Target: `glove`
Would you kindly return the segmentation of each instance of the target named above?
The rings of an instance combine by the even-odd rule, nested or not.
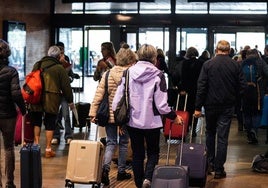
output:
[[[78,79],[81,77],[77,74],[75,74],[74,73],[73,78]]]

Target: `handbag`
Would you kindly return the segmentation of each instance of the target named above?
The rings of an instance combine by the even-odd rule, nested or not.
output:
[[[128,123],[130,118],[129,111],[129,77],[129,72],[127,69],[124,73],[125,79],[124,89],[124,93],[122,97],[118,103],[114,112],[114,116],[115,122],[117,125],[122,126]]]
[[[99,126],[105,127],[108,123],[109,119],[109,102],[108,85],[108,81],[109,71],[107,71],[105,78],[105,92],[103,98],[103,99],[100,104],[98,109],[97,112],[96,118]]]

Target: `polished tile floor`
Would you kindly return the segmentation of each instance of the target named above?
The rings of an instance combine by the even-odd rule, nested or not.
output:
[[[265,144],[266,134],[265,130],[259,130],[259,145],[249,145],[246,141],[245,132],[239,132],[237,129],[237,122],[234,117],[230,133],[228,154],[227,161],[225,166],[227,174],[227,178],[219,180],[215,180],[211,175],[207,177],[207,181],[206,188],[268,188],[268,174],[260,174],[251,171],[251,162],[254,155],[268,151],[268,145]],[[68,151],[69,146],[65,144],[63,136],[60,145],[54,146],[57,156],[54,158],[47,159],[43,157],[44,151],[44,134],[42,134],[41,146],[42,152],[43,182],[43,188],[61,188],[65,187],[65,180]],[[116,165],[112,164],[111,172],[110,174],[111,188],[135,188],[133,178],[127,181],[120,182],[116,181]],[[91,102],[97,85],[91,78],[87,78],[87,81],[85,85],[85,92],[81,93],[81,100],[84,101]],[[20,146],[16,146],[16,161],[15,182],[18,188],[20,188],[20,156],[19,154]],[[161,146],[161,151],[159,164],[165,164],[167,145],[163,136],[162,135]],[[171,146],[170,164],[174,164],[178,142],[173,140]],[[83,139],[85,130],[85,127],[81,133],[76,127],[74,130],[74,139]],[[93,140],[96,134],[96,125],[92,124],[87,138]],[[89,185],[74,184],[76,188],[92,187]],[[1,160],[2,168],[4,163],[3,156],[3,151],[1,151]],[[132,173],[131,167],[127,170]],[[204,143],[204,134],[202,137]],[[199,141],[199,135],[196,139]]]

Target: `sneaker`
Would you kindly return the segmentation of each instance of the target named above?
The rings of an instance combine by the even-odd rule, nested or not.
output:
[[[102,183],[106,186],[108,186],[110,183],[109,178],[109,174],[108,170],[103,170],[101,179],[101,183]]]
[[[226,178],[226,172],[224,171],[222,172],[215,172],[214,179],[221,179]]]
[[[131,174],[126,172],[122,172],[124,173],[118,173],[117,176],[117,180],[119,181],[129,179],[131,178]]]
[[[52,145],[59,145],[59,139],[55,138],[53,138],[51,142]]]
[[[71,143],[72,139],[70,138],[69,137],[66,141],[66,144],[69,145]]]
[[[55,150],[54,152],[52,149],[49,151],[45,151],[45,158],[51,158],[56,156]]]
[[[143,181],[142,188],[150,188],[151,186],[151,181],[147,179],[146,179]]]

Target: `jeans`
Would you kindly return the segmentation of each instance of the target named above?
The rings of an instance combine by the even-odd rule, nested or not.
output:
[[[0,155],[1,156],[5,156],[5,175],[7,179],[6,182],[7,185],[13,185],[14,178],[15,162],[14,143],[14,135],[16,123],[16,117],[14,118],[4,119],[0,119],[0,130],[2,133],[4,144],[4,155]],[[2,187],[2,171],[0,168],[0,187]]]
[[[247,132],[249,138],[250,133],[254,131],[257,134],[258,127],[260,126],[261,116],[261,112],[256,109],[249,106],[247,106],[243,108],[244,122],[245,128]]]
[[[228,140],[231,122],[234,111],[234,107],[228,107],[230,108],[209,109],[205,109],[206,111],[205,115],[206,117],[206,142],[208,158],[208,163],[214,167],[216,173],[222,173],[224,170],[224,165],[226,161],[227,155]]]
[[[129,137],[127,130],[124,131],[124,134],[120,135],[119,136],[119,144],[118,142],[118,127],[117,125],[108,123],[105,127],[106,133],[107,134],[106,141],[106,147],[104,157],[103,169],[107,171],[110,171],[110,167],[112,159],[113,156],[117,146],[117,142],[119,145],[119,149],[118,164],[118,173],[124,173],[126,169],[126,159],[128,147]]]
[[[64,118],[65,126],[65,133],[64,137],[66,141],[68,139],[71,138],[72,140],[73,136],[73,131],[71,126],[70,115],[69,106],[65,98],[62,98],[61,104],[61,108],[58,114],[57,121],[55,122],[61,122],[62,117]],[[53,138],[60,140],[60,127],[58,126],[56,126],[54,133]]]
[[[155,129],[140,129],[129,127],[127,127],[128,129],[129,134],[131,142],[131,146],[133,153],[133,158],[132,165],[134,176],[135,183],[138,188],[141,188],[144,179],[152,180],[153,172],[156,165],[158,164],[160,148],[159,146],[160,138],[160,130],[159,128]],[[147,154],[147,160],[145,165],[145,169],[144,170],[145,151]],[[144,140],[146,143],[146,148],[145,145]]]

